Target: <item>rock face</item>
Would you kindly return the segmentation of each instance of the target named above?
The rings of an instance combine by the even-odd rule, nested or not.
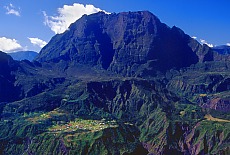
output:
[[[174,73],[175,76],[170,79],[168,84],[168,88],[171,89],[171,88],[176,91],[185,93],[187,95],[214,93],[229,91],[229,71],[230,63],[228,62],[210,62],[208,63],[200,63],[183,70],[182,69],[179,73],[177,70],[176,74]]]
[[[228,112],[230,111],[230,99],[225,99],[217,98],[213,98],[215,99],[210,99],[207,103],[203,104],[202,107],[212,109],[219,111]]]
[[[148,65],[153,70],[155,69],[164,71],[171,68],[187,67],[194,63],[213,60],[212,55],[212,51],[209,47],[200,45],[198,42],[188,36],[180,29],[176,27],[169,28],[168,26],[160,22],[158,18],[151,13],[146,11],[147,12],[127,12],[107,15],[102,12],[88,16],[84,16],[69,27],[69,30],[61,34],[54,36],[48,44],[41,51],[36,60],[41,62],[50,61],[57,62],[61,60],[85,64],[93,66],[97,66],[101,68],[125,75],[134,75],[137,69],[141,70],[144,64]]]
[[[222,128],[229,128],[229,124],[225,123],[221,123],[221,126],[218,122],[203,121],[198,123],[197,123],[190,133],[186,136],[185,140],[188,148],[189,149],[189,153],[188,154],[196,155],[197,154],[228,154],[229,152],[229,150],[228,149],[224,149],[221,151],[217,151],[219,146],[218,145],[225,141],[226,131],[226,130]],[[219,127],[216,126],[220,125]],[[217,127],[218,129],[215,128]]]

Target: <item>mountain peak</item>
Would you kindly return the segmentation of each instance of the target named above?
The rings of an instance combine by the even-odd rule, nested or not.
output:
[[[135,75],[137,70],[143,70],[143,65],[146,66],[152,70],[161,70],[163,71],[172,68],[177,68],[186,67],[198,62],[201,57],[202,59],[204,53],[203,48],[199,48],[200,51],[197,50],[196,46],[203,46],[196,42],[190,43],[192,39],[180,29],[175,26],[171,28],[165,24],[160,22],[158,18],[149,11],[138,11],[136,12],[126,12],[107,14],[101,12],[90,15],[85,15],[74,23],[70,25],[69,30],[61,34],[54,36],[51,40],[41,51],[36,60],[42,62],[58,62],[62,60],[66,61],[67,63],[71,62],[83,64],[91,66],[96,66],[100,68],[108,70],[125,75]],[[199,52],[201,55],[200,57],[196,54]]]

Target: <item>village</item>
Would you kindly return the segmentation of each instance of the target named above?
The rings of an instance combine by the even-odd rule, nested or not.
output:
[[[94,132],[102,130],[108,128],[115,128],[119,126],[115,120],[107,121],[105,119],[97,120],[87,120],[79,118],[77,118],[73,121],[71,121],[65,124],[56,124],[52,126],[48,129],[49,132],[55,134],[63,132],[73,132],[79,130],[77,131],[86,132]]]
[[[93,119],[88,119],[76,118],[72,121],[65,121],[57,119],[58,118],[66,115],[68,112],[58,109],[54,109],[54,110],[47,113],[35,114],[36,115],[29,114],[24,114],[24,116],[26,119],[28,121],[34,124],[41,123],[47,121],[52,122],[53,125],[49,127],[48,126],[47,133],[49,133],[55,135],[59,134],[60,133],[70,133],[75,132],[82,133],[91,132],[95,132],[108,128],[114,128],[118,127],[118,122],[112,118],[108,119],[103,118],[99,120]],[[122,122],[126,125],[133,125],[133,124],[126,122],[127,123]]]

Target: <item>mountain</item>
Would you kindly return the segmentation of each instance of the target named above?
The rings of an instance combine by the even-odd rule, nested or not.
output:
[[[161,22],[158,18],[148,11],[144,11],[142,12],[125,12],[117,14],[111,14],[109,15],[102,12],[88,16],[84,16],[69,27],[69,30],[61,34],[54,36],[49,43],[41,51],[36,60],[40,62],[44,62],[49,61],[58,62],[62,60],[70,62],[85,64],[98,67],[128,76],[137,74],[137,71],[143,72],[143,66],[149,66],[149,70],[159,70],[164,71],[173,68],[187,67],[198,62],[213,60],[211,49],[206,46],[202,46],[196,41],[187,35],[180,29],[175,26],[171,28]]]
[[[214,52],[214,60],[217,61],[229,61],[230,59],[230,46],[225,45],[222,45],[214,47],[212,49]]]
[[[212,49],[220,54],[227,55],[229,55],[230,53],[230,46],[224,45],[220,45],[222,46],[216,46],[212,48]]]
[[[175,26],[171,28],[163,23],[154,15],[146,10],[137,12],[124,12],[115,14],[106,14],[102,12],[90,15],[85,15],[70,26],[68,30],[61,34],[55,35],[32,62],[27,60],[15,61],[7,54],[0,52],[0,154],[86,154],[93,155],[104,154],[121,155],[152,154],[161,155],[176,154],[180,155],[213,154],[230,154],[229,130],[230,122],[229,106],[230,102],[230,61],[222,57],[216,57],[218,53],[208,46],[200,44]]]
[[[37,52],[31,51],[19,51],[12,53],[8,53],[8,55],[9,55],[15,60],[19,60],[17,61],[23,60],[27,60],[31,61],[39,54]]]
[[[26,97],[30,97],[43,92],[45,90],[54,88],[54,85],[60,83],[64,82],[66,80],[59,74],[61,73],[52,72],[44,68],[41,68],[41,64],[37,62],[33,62],[33,63],[27,60],[17,61],[13,60],[12,57],[5,53],[1,52],[0,53],[0,93],[0,102],[10,102],[18,100],[20,100]]]

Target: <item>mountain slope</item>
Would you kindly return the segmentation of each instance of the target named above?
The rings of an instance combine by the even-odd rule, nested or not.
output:
[[[0,102],[9,101],[15,101],[13,100],[17,99],[18,91],[16,87],[14,85],[14,75],[11,74],[12,71],[17,70],[18,66],[18,63],[16,62],[9,56],[7,54],[0,51]]]
[[[13,60],[11,56],[7,55],[6,53],[0,52],[0,103],[3,102],[10,102],[22,99],[25,97],[30,97],[49,89],[54,89],[56,84],[57,84],[65,82],[65,79],[60,73],[52,72],[51,71],[41,67],[41,66],[42,65],[37,62],[32,63],[28,60],[18,61]]]
[[[23,60],[27,60],[31,61],[39,54],[37,52],[31,51],[19,51],[12,53],[8,53],[8,55],[9,55],[15,60],[19,60],[17,61]]]

